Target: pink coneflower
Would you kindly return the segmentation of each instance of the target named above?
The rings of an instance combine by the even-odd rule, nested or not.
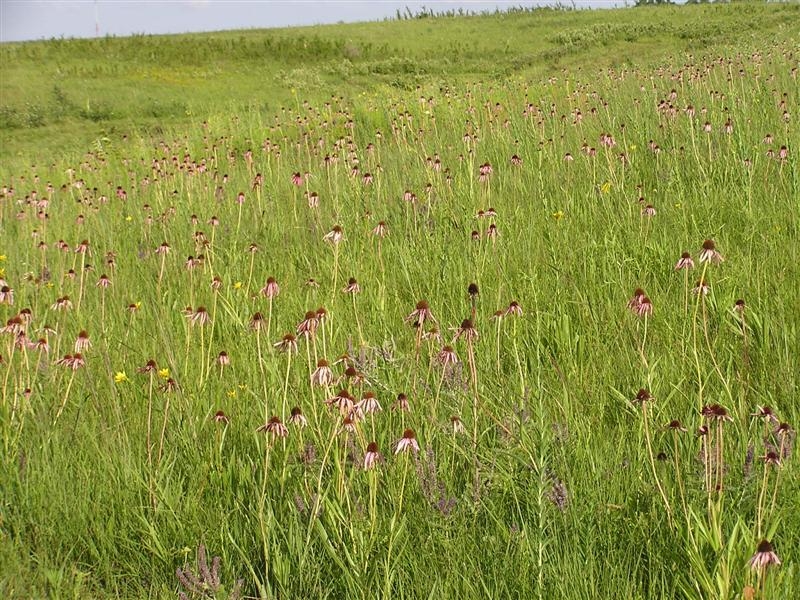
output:
[[[280,292],[280,288],[275,278],[273,277],[268,277],[265,286],[261,289],[259,293],[263,296],[272,299],[276,297]]]
[[[682,424],[679,420],[671,420],[664,428],[673,431],[685,433],[688,431]]]
[[[78,353],[83,352],[91,347],[91,342],[89,338],[89,334],[84,330],[81,330],[78,335],[74,345],[74,350]]]
[[[345,370],[344,374],[339,378],[338,382],[346,381],[348,385],[355,386],[369,384],[365,375],[357,370],[355,366],[349,365]]]
[[[372,234],[380,238],[382,238],[388,235],[388,227],[385,221],[381,221],[372,229]]]
[[[764,407],[758,406],[756,412],[751,414],[752,418],[753,417],[763,418],[769,422],[778,423],[779,421],[773,410],[770,406],[765,405]]]
[[[261,331],[267,329],[267,323],[264,317],[261,312],[256,312],[251,318],[249,322],[249,328],[254,331]]]
[[[627,302],[627,308],[638,314],[639,308],[643,300],[646,296],[645,292],[640,288],[636,288],[631,299]]]
[[[465,319],[456,330],[454,341],[456,341],[462,337],[469,342],[478,340],[478,332],[471,319]]]
[[[212,278],[212,280],[210,286],[213,291],[217,291],[221,289],[223,285],[223,282],[220,276],[216,275]]]
[[[88,240],[84,240],[78,244],[75,249],[75,253],[84,254],[86,254],[89,248],[89,242]]]
[[[32,348],[41,352],[48,355],[50,348],[49,344],[46,338],[39,338],[38,341],[33,344]]]
[[[763,570],[770,566],[774,565],[776,566],[781,565],[781,561],[775,552],[771,543],[767,540],[762,540],[758,545],[755,553],[748,562],[748,565],[755,570]]]
[[[307,195],[307,200],[309,208],[319,208],[319,194],[316,192],[312,192]]]
[[[304,319],[297,325],[296,330],[298,336],[313,337],[319,324],[319,320],[315,311],[307,311],[305,314]]]
[[[351,433],[355,433],[357,429],[357,425],[355,420],[349,415],[343,418],[340,433],[350,434]]]
[[[69,297],[65,295],[65,296],[58,298],[54,304],[50,307],[52,310],[63,311],[71,309],[74,306]]]
[[[656,215],[656,210],[653,205],[649,204],[648,204],[642,209],[641,213],[643,216],[652,217]]]
[[[189,319],[191,325],[198,325],[202,326],[210,323],[211,319],[209,314],[205,307],[200,306],[193,311],[189,310],[185,316]]]
[[[510,161],[511,165],[515,166],[519,166],[522,165],[523,161],[522,160],[518,155],[515,154],[511,157]]]
[[[653,312],[653,308],[650,298],[645,296],[642,299],[635,311],[636,315],[642,317],[647,316],[651,316]]]
[[[323,240],[331,243],[336,244],[340,243],[343,239],[343,231],[342,227],[338,225],[334,225],[332,229],[328,233],[323,236]]]
[[[236,199],[236,203],[240,205],[240,206],[244,204],[245,200],[245,196],[244,192],[239,192]]]
[[[190,271],[198,267],[201,263],[200,259],[190,255],[183,264],[185,268]]]
[[[143,367],[136,368],[138,373],[149,374],[157,372],[158,369],[156,361],[150,358]]]
[[[352,277],[348,279],[348,283],[342,290],[343,294],[344,293],[356,294],[361,292],[360,286],[355,278]]]
[[[779,437],[779,438],[783,438],[787,436],[792,436],[790,435],[794,432],[789,424],[785,422],[781,422],[773,432],[773,434]]]
[[[268,422],[258,428],[256,432],[262,432],[271,435],[273,439],[288,437],[288,428],[281,421],[279,417],[273,416],[268,421]]]
[[[281,352],[292,352],[297,353],[298,349],[298,346],[296,338],[293,334],[287,333],[278,341],[272,345]]]
[[[683,252],[681,255],[674,268],[674,270],[678,270],[691,269],[695,267],[694,262],[689,252]]]
[[[445,367],[449,365],[456,364],[460,361],[459,360],[452,346],[445,345],[442,349],[437,355],[437,361]]]
[[[454,415],[450,417],[450,421],[452,432],[455,435],[462,434],[466,433],[466,429],[464,424],[460,417]]]
[[[367,445],[367,450],[364,457],[363,468],[365,470],[369,470],[373,468],[383,460],[383,458],[379,451],[379,448],[377,443],[373,441]]]
[[[710,291],[710,286],[705,281],[701,279],[702,280],[698,280],[695,286],[692,290],[693,295],[697,295],[701,294],[705,297]]]
[[[354,406],[354,400],[347,390],[342,389],[334,396],[326,400],[325,403],[329,406],[337,408],[342,415],[348,415],[352,410]]]
[[[413,322],[414,325],[420,327],[427,321],[437,322],[429,306],[428,302],[424,300],[421,300],[417,302],[415,309],[403,320],[407,323]]]
[[[333,372],[329,365],[328,361],[324,359],[320,359],[317,363],[316,369],[312,372],[310,378],[312,386],[316,386],[323,387],[332,385],[334,378]]]
[[[772,466],[781,467],[781,461],[780,457],[777,452],[773,451],[769,451],[761,458],[765,465]]]
[[[165,242],[164,242],[158,246],[155,250],[155,254],[160,255],[164,255],[168,254],[171,250],[171,248],[169,244]]]
[[[13,289],[6,285],[3,285],[0,289],[0,304],[10,305],[14,305],[14,293]]]
[[[374,392],[367,391],[355,407],[363,414],[368,414],[380,412],[382,408]]]
[[[288,420],[288,423],[298,426],[300,428],[306,427],[308,422],[300,407],[295,406],[291,410],[291,415]]]
[[[641,404],[652,401],[654,399],[650,392],[645,388],[640,388],[636,395],[632,401],[634,403]]]
[[[706,239],[703,243],[699,257],[700,263],[708,262],[712,262],[717,265],[725,260],[716,249],[714,240]]]
[[[75,371],[85,366],[85,359],[81,353],[77,353],[73,355],[66,354],[63,359],[59,360],[56,364],[62,365]]]
[[[305,281],[305,285],[308,287],[315,288],[319,287],[319,283],[313,278],[310,278]]]
[[[740,315],[744,313],[746,305],[744,300],[742,299],[737,299],[734,304],[733,309],[734,312]]]
[[[733,130],[733,124],[730,118],[725,122],[724,127],[724,132],[727,134],[731,134]]]
[[[394,454],[396,455],[402,452],[406,452],[411,451],[415,453],[419,451],[419,445],[417,441],[415,432],[411,429],[406,429],[403,434],[402,438],[396,442]]]
[[[219,423],[226,425],[229,424],[230,420],[228,416],[222,410],[218,410],[213,416],[212,419],[214,422]]]
[[[410,404],[407,395],[403,393],[399,393],[394,403],[392,404],[391,409],[393,411],[400,411],[405,412],[410,410]]]
[[[218,354],[217,361],[218,365],[222,367],[229,366],[231,361],[229,356],[226,351],[222,351]]]
[[[296,186],[302,186],[303,182],[303,176],[298,172],[294,172],[291,178],[291,183]]]
[[[505,312],[505,315],[523,316],[523,311],[519,303],[515,300],[512,300],[509,305]]]
[[[111,286],[112,282],[111,281],[107,276],[108,275],[102,274],[96,283],[96,287],[103,289],[105,289]]]
[[[706,419],[711,421],[724,422],[726,421],[733,422],[733,418],[729,414],[726,408],[716,403],[710,405],[706,405],[701,408],[701,415]]]

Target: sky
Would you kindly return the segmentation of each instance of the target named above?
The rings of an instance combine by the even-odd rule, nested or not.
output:
[[[414,14],[424,7],[438,11],[462,8],[478,12],[520,6],[538,6],[557,4],[556,0],[520,0],[468,1],[431,0],[427,2],[383,0],[78,0],[0,0],[0,42],[57,38],[177,33],[253,28],[264,28],[344,22],[373,21],[395,16],[397,9],[404,11],[407,6]],[[624,0],[562,0],[563,4],[584,8],[597,8],[624,5]]]

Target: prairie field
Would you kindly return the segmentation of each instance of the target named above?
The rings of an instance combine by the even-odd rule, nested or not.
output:
[[[332,598],[790,598],[800,596],[800,478],[796,428],[800,419],[800,84],[800,4],[741,3],[583,11],[539,9],[288,29],[1,44],[0,51],[0,595],[4,598]]]

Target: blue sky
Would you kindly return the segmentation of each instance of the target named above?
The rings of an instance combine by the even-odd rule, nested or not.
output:
[[[554,0],[437,1],[341,0],[65,0],[0,0],[0,41],[14,41],[70,37],[94,37],[97,30],[101,35],[161,34],[248,28],[258,28],[376,20],[394,16],[397,10],[407,8],[416,13],[424,6],[437,11],[462,8],[477,11],[514,6],[538,6],[553,4]],[[563,4],[572,4],[581,8],[608,7],[625,4],[622,0],[564,0]]]

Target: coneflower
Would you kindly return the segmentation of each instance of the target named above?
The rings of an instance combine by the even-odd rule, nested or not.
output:
[[[397,411],[406,412],[410,410],[410,404],[407,395],[404,393],[399,393],[394,403],[392,404],[391,409],[393,411]]]
[[[519,316],[523,316],[523,311],[520,305],[516,300],[512,300],[509,305],[505,312],[505,316],[512,315]]]
[[[297,353],[298,349],[298,346],[296,338],[292,333],[286,333],[279,341],[273,344],[275,348],[282,352]]]
[[[328,361],[324,359],[318,360],[316,369],[311,373],[310,380],[312,386],[326,387],[332,385],[334,378],[334,374],[329,365]]]
[[[450,422],[451,428],[453,435],[466,434],[466,429],[463,422],[460,417],[456,415],[452,415],[450,418]]]
[[[317,328],[319,324],[319,320],[317,318],[317,313],[314,311],[306,311],[304,318],[296,327],[296,332],[298,336],[304,336],[307,338],[314,337]]]
[[[0,289],[0,304],[9,305],[9,306],[14,304],[14,290],[7,285],[3,285]]]
[[[347,415],[352,411],[354,404],[354,400],[347,390],[342,389],[334,396],[324,402],[329,406],[337,408],[342,415]]]
[[[373,441],[368,444],[363,463],[363,469],[368,470],[372,469],[384,460],[379,451],[379,448],[377,443]]]
[[[75,342],[74,347],[75,352],[78,353],[83,352],[91,347],[91,342],[89,338],[89,334],[84,330],[79,332],[79,333]]]
[[[646,296],[645,292],[640,288],[636,288],[631,299],[627,302],[627,307],[635,313],[637,314],[642,301]]]
[[[417,453],[420,449],[419,444],[416,438],[416,435],[413,429],[407,429],[403,431],[403,436],[396,442],[394,454],[396,455],[402,452],[410,452]]]
[[[678,260],[675,265],[674,270],[686,270],[694,268],[695,265],[690,253],[688,252],[683,252]]]
[[[266,279],[265,286],[260,289],[259,293],[263,296],[271,300],[278,296],[280,292],[280,288],[275,278],[271,276]]]
[[[381,411],[382,409],[378,400],[374,392],[367,391],[357,405],[358,409],[365,414],[373,414]]]
[[[256,432],[261,432],[269,434],[273,439],[284,438],[288,436],[288,429],[277,416],[272,416],[266,423],[258,428]]]
[[[421,300],[417,302],[415,309],[403,320],[407,323],[413,322],[414,325],[420,327],[427,321],[437,322],[429,306],[428,302],[424,300]]]
[[[291,414],[288,420],[288,423],[298,426],[300,428],[306,427],[308,422],[300,407],[295,406],[291,410]]]
[[[710,262],[716,264],[718,264],[724,261],[724,259],[721,254],[717,251],[716,246],[714,241],[710,239],[706,239],[703,243],[699,256],[700,263]]]
[[[344,293],[356,294],[361,292],[361,288],[357,281],[354,277],[348,279],[348,283],[342,290],[343,294]]]

